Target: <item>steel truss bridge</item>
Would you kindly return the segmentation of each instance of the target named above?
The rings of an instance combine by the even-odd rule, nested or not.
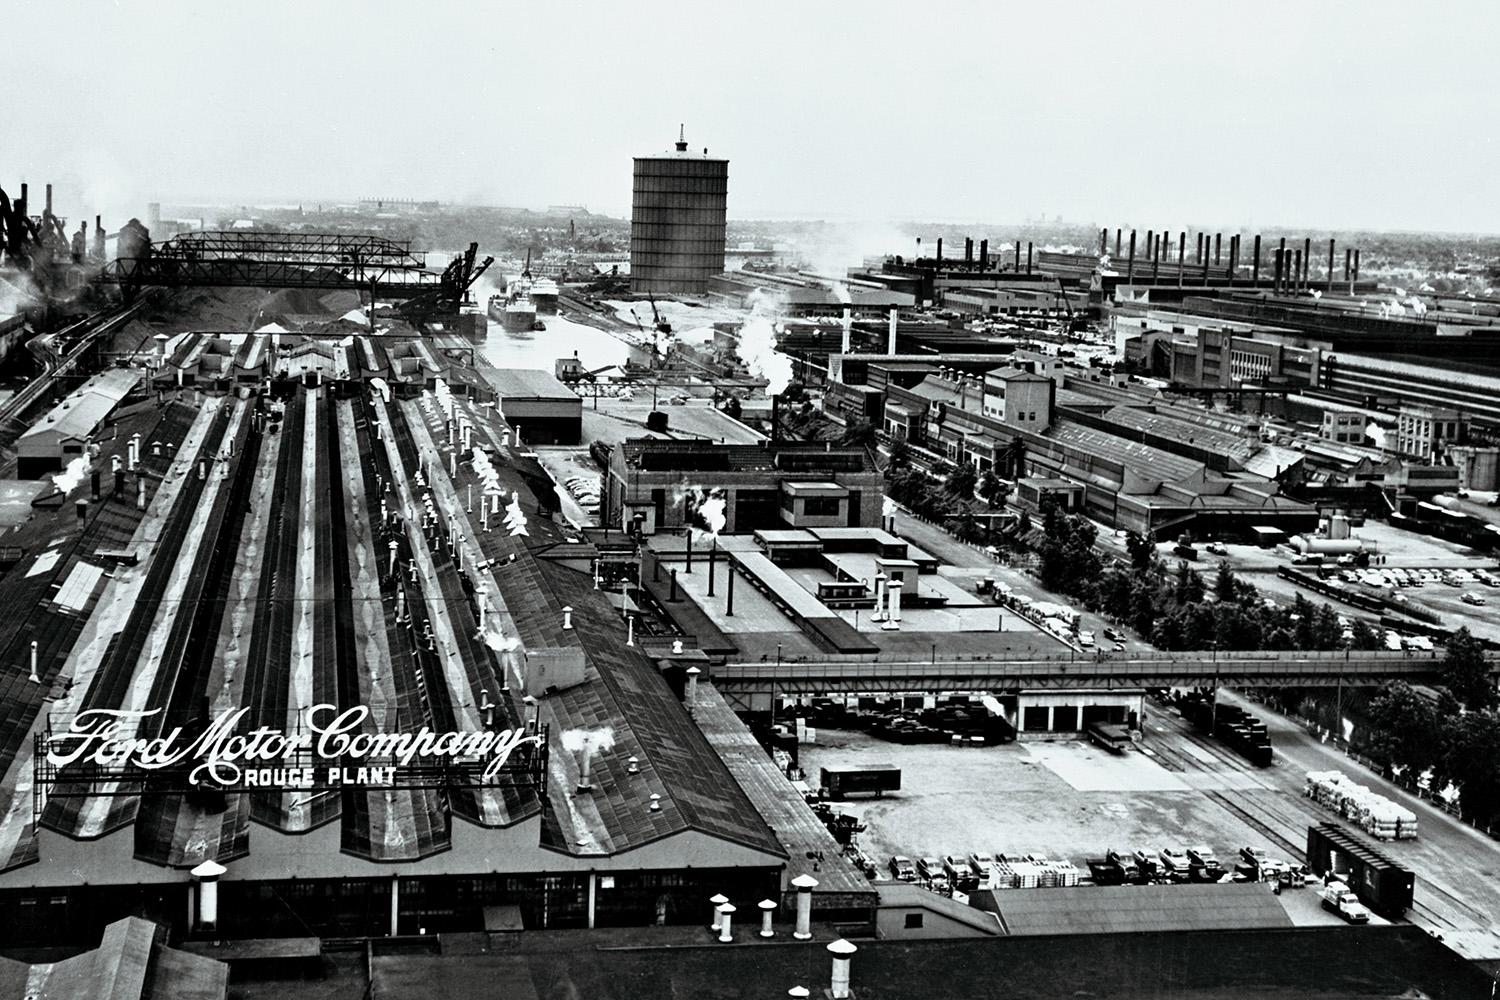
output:
[[[1221,652],[1191,651],[1167,653],[1132,653],[1109,656],[1043,657],[1010,659],[873,661],[832,660],[797,662],[730,662],[710,669],[712,683],[733,705],[753,695],[809,696],[827,694],[890,693],[929,691],[1102,690],[1178,687],[1232,687],[1376,685],[1392,679],[1428,683],[1440,670],[1443,662],[1439,654],[1378,651],[1297,652],[1283,651]],[[1500,672],[1500,654],[1486,653],[1492,673]]]
[[[427,269],[425,253],[413,251],[409,242],[362,234],[276,233],[253,231],[219,231],[186,233],[145,249],[139,256],[118,258],[106,265],[99,280],[132,288],[148,286],[189,287],[257,287],[361,290],[388,299],[407,299],[444,291],[445,283],[460,275],[440,275]],[[473,263],[471,250],[458,291],[460,295],[471,279]]]

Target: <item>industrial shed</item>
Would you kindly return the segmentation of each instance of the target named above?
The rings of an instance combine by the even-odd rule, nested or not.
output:
[[[17,477],[35,479],[63,469],[73,459],[83,454],[99,429],[139,381],[139,372],[127,369],[114,369],[94,376],[19,437],[17,444]]]

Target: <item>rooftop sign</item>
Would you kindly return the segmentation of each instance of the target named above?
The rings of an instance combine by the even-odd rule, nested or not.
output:
[[[523,729],[436,731],[424,726],[412,732],[373,732],[369,724],[371,710],[362,704],[345,709],[325,702],[306,709],[306,729],[295,732],[264,726],[244,728],[250,708],[227,709],[199,731],[177,726],[158,735],[142,735],[143,723],[162,711],[95,709],[77,713],[65,730],[37,736],[37,789],[73,795],[138,794],[148,789],[166,791],[334,788],[354,786],[401,788],[447,786],[490,787],[539,783],[545,769],[546,731]]]

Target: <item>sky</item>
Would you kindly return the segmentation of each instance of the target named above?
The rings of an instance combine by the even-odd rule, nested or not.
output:
[[[1222,3],[811,2],[506,2],[274,0],[228,3],[9,0],[5,25],[9,37],[0,86],[0,186],[55,181],[60,214],[143,214],[145,203],[310,203],[378,196],[535,207],[572,203],[624,217],[629,211],[632,157],[667,150],[684,122],[691,147],[730,158],[730,218],[1019,222],[1039,216],[1143,229],[1285,225],[1500,233],[1500,87],[1495,83],[1500,2]]]

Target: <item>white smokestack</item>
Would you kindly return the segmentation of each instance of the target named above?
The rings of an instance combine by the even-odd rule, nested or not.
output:
[[[719,893],[709,898],[712,908],[712,918],[710,929],[716,932],[720,929],[722,921],[722,916],[721,907],[729,902],[728,898],[721,893]]]
[[[842,938],[828,945],[828,951],[832,955],[831,994],[833,1000],[846,1000],[851,996],[850,985],[850,968],[852,955],[858,950],[855,945]]]
[[[810,923],[812,890],[820,883],[810,875],[804,873],[793,879],[791,884],[797,891],[796,927],[793,935],[795,939],[805,941],[811,939]]]

